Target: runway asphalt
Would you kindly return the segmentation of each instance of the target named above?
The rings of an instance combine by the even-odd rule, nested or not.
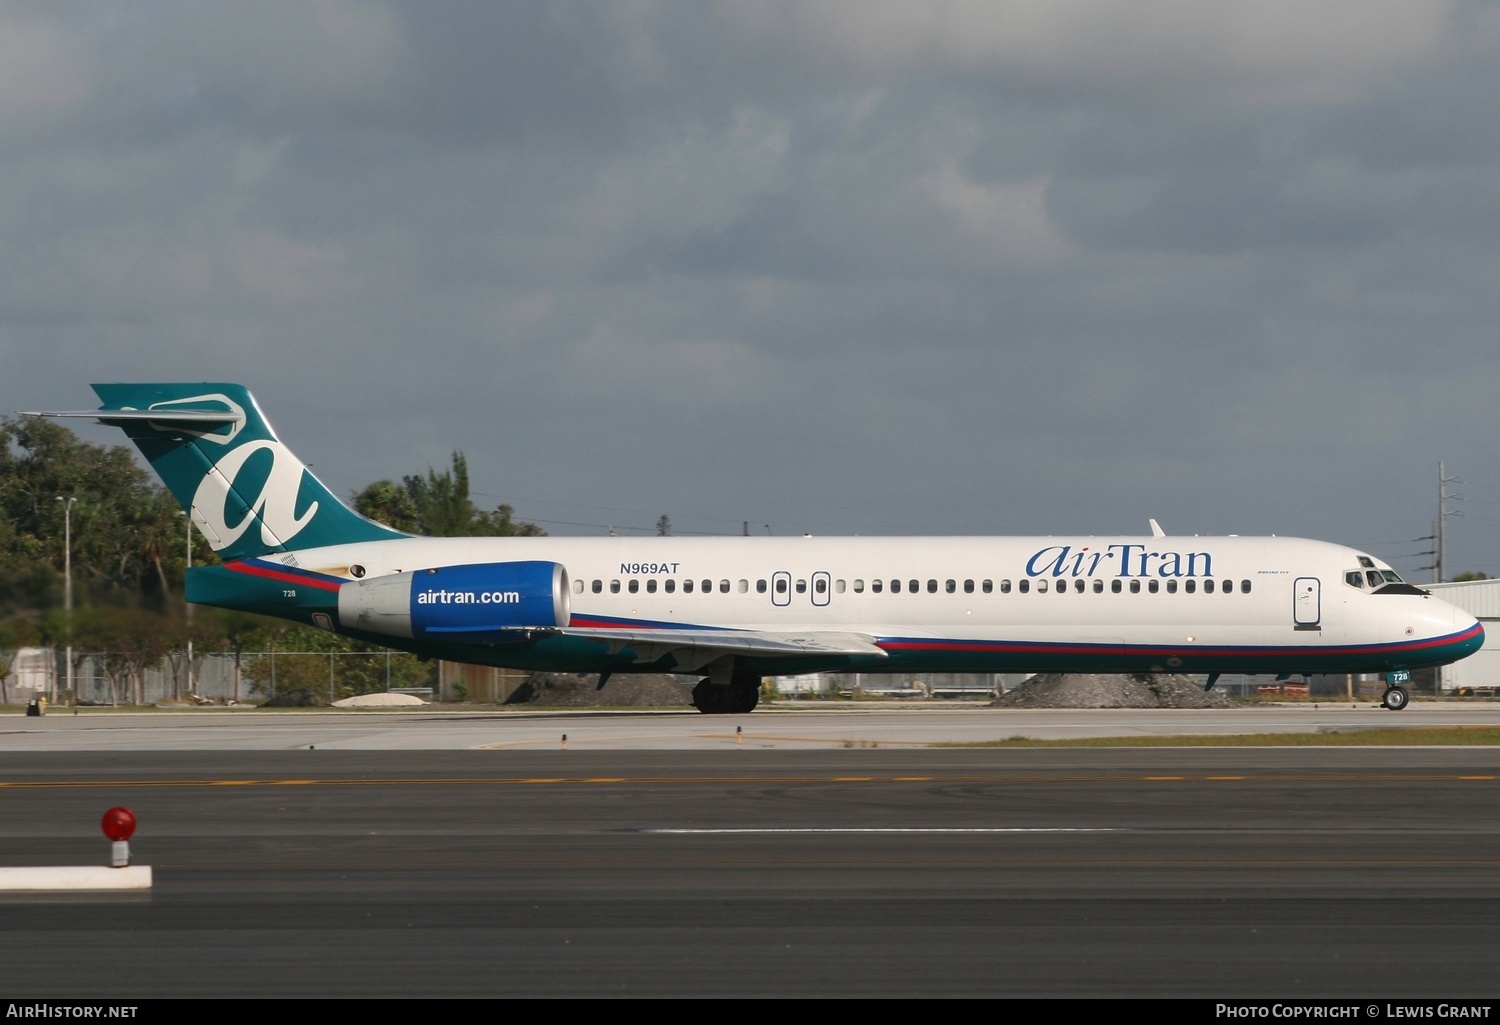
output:
[[[133,852],[156,873],[150,896],[0,896],[0,996],[123,999],[162,996],[1133,996],[1487,1000],[1500,994],[1500,750],[1489,748],[1230,749],[934,749],[901,742],[1008,729],[1013,717],[965,725],[961,709],[931,714],[748,716],[746,744],[704,717],[639,714],[514,719],[356,716],[111,716],[0,720],[0,865],[99,863],[109,856],[98,818],[112,804],[132,807],[140,821]],[[1027,720],[1024,729],[1161,729],[1169,721],[1133,712]],[[1419,716],[1346,709],[1301,713],[1301,728],[1418,721]],[[505,743],[507,729],[537,731],[537,744]],[[569,749],[546,741],[567,722]]]
[[[1009,738],[1065,739],[1114,736],[1211,735],[1272,732],[1325,732],[1362,729],[1500,725],[1500,702],[1415,702],[1399,714],[1370,703],[1240,707],[1226,710],[1015,710],[974,704],[831,703],[781,704],[744,715],[706,716],[691,710],[594,711],[576,710],[457,712],[438,708],[396,712],[212,710],[129,712],[54,709],[44,717],[0,716],[0,751],[286,750],[301,747],[348,750],[561,749],[565,735],[570,750],[717,750],[727,745],[780,750],[808,750],[870,746],[901,747],[992,742]]]

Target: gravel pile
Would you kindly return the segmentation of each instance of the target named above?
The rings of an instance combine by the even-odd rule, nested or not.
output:
[[[1178,674],[1039,674],[993,701],[992,706],[1022,708],[1229,708],[1237,706],[1228,696],[1217,691],[1204,692],[1202,680]]]
[[[691,689],[665,674],[620,674],[612,676],[602,690],[597,689],[598,677],[593,675],[550,673],[534,673],[505,703],[509,705],[520,704],[553,707],[640,706],[692,707]]]
[[[369,708],[419,706],[427,704],[415,695],[378,692],[345,698],[334,702],[334,707],[345,708]]]

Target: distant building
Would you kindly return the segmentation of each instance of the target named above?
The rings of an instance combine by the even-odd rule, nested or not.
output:
[[[1440,691],[1451,693],[1467,689],[1491,689],[1500,687],[1500,579],[1482,580],[1419,585],[1478,618],[1486,631],[1485,644],[1480,650],[1467,658],[1437,670]]]

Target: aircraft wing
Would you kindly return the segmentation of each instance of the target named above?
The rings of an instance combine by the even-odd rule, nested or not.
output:
[[[860,656],[884,659],[889,654],[874,643],[874,637],[862,634],[823,632],[794,632],[782,633],[736,630],[689,630],[665,628],[636,629],[580,627],[570,627],[559,630],[562,635],[602,641],[615,653],[630,648],[638,662],[656,662],[669,654],[682,671],[693,671],[725,655],[760,657],[816,656]]]

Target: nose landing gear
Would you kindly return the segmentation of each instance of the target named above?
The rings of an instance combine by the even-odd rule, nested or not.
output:
[[[1405,688],[1398,686],[1389,686],[1382,697],[1382,706],[1388,710],[1395,711],[1403,710],[1409,704],[1410,698]]]

